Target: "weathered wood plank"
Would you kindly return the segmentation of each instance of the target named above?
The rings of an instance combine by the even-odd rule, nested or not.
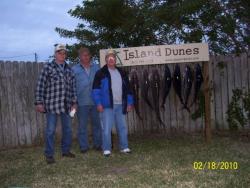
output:
[[[250,49],[247,53],[247,63],[248,71],[247,69],[248,79],[248,87],[250,91]]]
[[[28,82],[28,86],[29,86],[33,89],[29,92],[28,93],[28,109],[30,121],[31,131],[32,140],[32,144],[37,144],[39,143],[38,130],[36,119],[36,114],[34,106],[34,102],[35,100],[34,95],[34,91],[35,83],[34,79],[28,79],[30,78],[34,78],[36,77],[35,73],[36,73],[35,69],[37,68],[33,65],[37,65],[34,63],[29,63],[27,64],[28,68],[27,70],[30,70],[29,73],[27,80]]]
[[[204,62],[204,81],[205,103],[205,136],[206,142],[210,142],[211,140],[212,133],[211,132],[211,123],[210,102],[210,97],[209,88],[210,90],[209,83],[209,70],[208,62]]]
[[[185,126],[186,127],[185,123],[187,122],[184,121],[184,117],[185,109],[183,109],[183,105],[181,103],[179,99],[178,101],[177,110],[178,124],[178,128],[180,132],[186,132]],[[180,65],[182,80],[182,90],[184,85],[183,84],[184,76],[185,64],[178,64]],[[183,90],[182,92],[182,96],[183,100],[184,100]]]
[[[235,89],[239,89],[242,90],[242,86],[241,73],[242,75],[241,69],[242,71],[241,66],[241,61],[242,61],[240,56],[234,56],[234,67],[235,83]],[[241,102],[240,104],[241,108],[243,105]],[[241,127],[238,128],[241,129]]]
[[[171,128],[170,128],[172,133],[176,133],[174,132],[178,131],[177,124],[178,126],[177,117],[177,108],[176,101],[177,99],[178,101],[177,96],[174,90],[174,89],[173,85],[172,87],[169,94],[169,99],[171,115]],[[174,64],[170,64],[169,67],[170,70],[172,74],[172,78],[173,78],[174,68]]]
[[[222,102],[222,97],[221,90],[222,86],[221,77],[221,72],[219,63],[220,61],[218,57],[218,56],[215,57],[214,68],[214,86],[215,102],[215,106],[216,124],[216,128],[219,129],[223,129],[223,119]]]
[[[45,114],[40,113],[36,112],[37,126],[39,130],[39,134],[40,140],[43,140],[44,138],[44,132],[46,125],[46,121]],[[35,81],[37,82],[39,76],[43,68],[44,64],[42,63],[38,63],[37,66],[37,76]]]
[[[3,101],[2,99],[3,107],[2,115],[3,123],[3,132],[4,140],[5,147],[10,147],[12,146],[11,141],[11,137],[12,135],[11,130],[12,128],[10,122],[10,115],[9,110],[10,106],[9,99],[8,88],[9,80],[10,76],[8,72],[9,67],[9,63],[7,62],[6,61],[3,65],[3,68],[4,72],[2,82],[2,86],[1,90],[3,91]]]
[[[136,114],[136,121],[137,129],[136,127],[137,133],[138,135],[142,135],[143,133],[143,127],[144,127],[143,123],[143,119],[141,120]],[[140,116],[142,116],[143,118],[142,107],[141,92],[141,85],[139,85],[139,102],[138,100],[139,110]],[[135,69],[133,69],[137,72],[138,80],[138,81],[140,80],[141,72],[141,67],[143,66],[135,66]]]
[[[248,88],[250,92],[250,49],[247,53],[247,60],[246,58],[247,62],[247,70],[248,80],[247,78],[248,82]],[[248,129],[250,129],[250,122],[248,122]]]
[[[146,135],[149,131],[150,132],[152,125],[151,120],[150,122],[151,118],[150,118],[152,115],[152,111],[148,105],[144,100],[145,99],[142,99],[143,107],[144,111],[143,118],[145,129],[145,131]],[[141,76],[140,79],[140,83],[144,82],[143,81],[143,71],[145,70],[149,71],[148,66],[142,66],[143,68],[142,67],[142,72],[140,76]],[[148,115],[149,114],[151,115]]]
[[[226,57],[227,66],[228,76],[228,92],[229,104],[233,95],[233,89],[235,89],[235,77],[234,72],[235,72],[234,68],[234,64],[232,56],[227,56],[229,57]]]
[[[191,105],[193,101],[194,95],[194,91],[195,75],[195,69],[194,71],[195,64],[190,64],[190,65],[192,72],[193,76],[193,80],[191,92],[189,98],[188,106],[190,110],[190,114],[189,112],[187,116],[188,120],[187,118],[188,124],[188,132],[193,133],[191,132],[195,132],[196,126],[195,127],[195,122],[192,118],[192,115],[195,111],[195,105],[192,105],[191,107]]]
[[[20,101],[20,88],[22,83],[21,83],[20,79],[15,79],[15,81],[13,85],[13,87],[15,91],[13,100],[15,104],[15,116],[17,124],[16,123],[17,131],[18,141],[18,145],[24,145],[25,143],[25,135],[23,134],[23,130],[22,126],[23,120],[22,109]],[[20,65],[16,63],[12,70],[14,75],[16,75],[16,78],[19,78],[20,76],[19,71],[19,67]]]
[[[234,66],[235,82],[235,89],[242,89],[241,73],[241,60],[240,56],[234,56],[233,61],[234,59]]]
[[[29,118],[28,109],[27,99],[27,95],[29,91],[27,80],[28,76],[27,75],[27,64],[23,62],[24,63],[20,63],[20,73],[21,79],[20,79],[22,83],[22,87],[20,89],[20,93],[21,95],[20,100],[22,108],[23,118],[23,126],[24,132],[26,139],[26,143],[27,145],[31,145],[32,141],[31,140],[31,130]]]
[[[171,121],[170,117],[171,115],[170,108],[169,103],[170,105],[169,99],[169,95],[167,96],[164,106],[164,108],[161,107],[163,101],[164,93],[165,80],[164,79],[165,66],[163,65],[161,65],[159,69],[162,80],[161,78],[161,89],[160,106],[161,116],[163,121],[165,125],[164,128],[165,134],[169,134],[170,129],[171,125]]]
[[[167,130],[166,119],[165,121],[164,111],[161,107],[161,105],[163,97],[163,92],[164,88],[163,87],[164,71],[164,66],[162,65],[157,65],[157,67],[160,77],[160,89],[159,93],[160,91],[159,96],[159,104],[158,108],[159,106],[160,115],[161,119],[164,124],[165,125],[160,124],[160,122],[158,122],[159,126],[159,129],[160,133],[165,134],[166,134]]]
[[[240,57],[241,59],[241,78],[242,88],[243,92],[244,92],[248,91],[249,87],[248,86],[249,79],[248,74],[248,66],[247,57],[247,53],[243,53],[243,55],[242,53]]]
[[[227,62],[224,56],[220,56],[220,60],[221,64],[222,64],[220,77],[222,85],[221,89],[222,99],[221,97],[222,103],[222,113],[223,129],[228,129],[227,118],[227,114],[226,114],[228,107],[228,100],[229,102],[228,93],[228,75],[227,66]]]
[[[211,55],[210,60],[208,63],[209,67],[209,76],[210,82],[209,80],[210,88],[210,101],[211,117],[211,128],[213,131],[216,127],[216,123],[215,110],[215,104],[214,87],[214,74],[213,70],[214,66],[214,57],[212,56]]]
[[[33,110],[33,114],[32,114],[34,119],[33,119],[35,126],[33,127],[36,127],[36,133],[35,133],[36,135],[34,139],[35,143],[35,144],[39,145],[40,144],[42,139],[41,138],[41,134],[43,134],[40,127],[40,122],[39,124],[38,117],[36,116],[40,115],[35,111],[35,104],[34,106],[35,98],[35,91],[38,75],[39,74],[38,71],[38,65],[39,67],[38,63],[33,63],[32,65],[34,66],[32,67],[33,73],[33,77],[34,79],[32,81],[32,85],[33,91],[32,89],[31,95],[33,95],[33,101],[32,99],[31,109]]]
[[[10,119],[9,117],[10,123],[9,121],[9,126],[11,129],[11,146],[13,146],[13,147],[18,145],[17,124],[16,126],[16,113],[14,97],[15,97],[15,92],[17,92],[14,88],[15,81],[17,77],[15,76],[18,76],[13,74],[13,69],[15,65],[15,63],[11,62],[9,63],[8,64],[7,70],[8,74],[8,78],[9,82],[7,84],[8,97],[9,105],[8,104]]]
[[[4,109],[3,98],[4,94],[2,93],[4,92],[3,88],[4,72],[4,63],[2,62],[0,62],[0,89],[1,87],[0,92],[0,100],[1,98],[0,103],[0,148],[4,148],[5,144],[4,143],[5,141],[3,133],[4,135],[4,129],[3,124],[4,126],[3,116],[2,118]]]

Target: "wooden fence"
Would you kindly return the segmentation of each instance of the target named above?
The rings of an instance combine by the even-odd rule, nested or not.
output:
[[[23,62],[0,62],[0,149],[21,146],[37,145],[42,143],[44,134],[45,118],[43,114],[36,113],[34,109],[34,91],[37,78],[43,66],[43,63]],[[228,129],[227,118],[226,113],[229,102],[232,96],[232,90],[236,88],[244,90],[250,89],[250,63],[248,54],[242,54],[239,56],[212,56],[209,65],[209,74],[211,90],[211,104],[210,102],[211,111],[212,129]],[[160,133],[169,134],[182,132],[191,133],[204,131],[204,117],[199,117],[193,120],[194,112],[200,108],[198,104],[193,105],[189,114],[186,110],[182,110],[182,106],[172,87],[165,105],[165,110],[161,110],[161,115],[166,127],[160,126],[155,114],[141,98],[139,102],[140,110],[143,119],[141,121],[134,112],[129,113],[126,117],[127,118],[129,134],[142,134]],[[126,67],[125,69],[129,72],[133,69],[137,71],[140,80],[142,80],[142,73],[145,68],[151,73],[153,69],[158,69],[162,79],[164,74],[164,65],[156,65],[154,66],[144,66]],[[76,138],[77,120],[73,119],[73,137]],[[169,67],[172,74],[174,69],[174,64],[170,64]],[[57,134],[60,138],[60,126],[57,126]],[[180,64],[183,73],[185,64]],[[195,65],[189,63],[192,67]],[[192,92],[191,97],[194,96]]]

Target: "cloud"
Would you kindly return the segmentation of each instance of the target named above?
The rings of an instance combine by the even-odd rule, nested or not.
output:
[[[79,0],[66,1],[62,0],[52,0],[54,1],[46,0],[28,0],[24,1],[14,0],[10,1],[6,0],[2,0],[0,3],[2,9],[0,19],[1,24],[0,27],[0,57],[6,57],[34,53],[34,52],[38,53],[39,58],[40,62],[46,60],[53,52],[53,45],[56,43],[66,43],[71,44],[77,41],[74,40],[66,39],[60,37],[55,31],[55,27],[60,27],[69,29],[73,29],[76,25],[78,21],[67,14],[68,10],[74,7],[82,2]],[[33,56],[29,57],[26,56],[22,58],[17,59],[20,60],[26,60],[29,58],[33,61]]]

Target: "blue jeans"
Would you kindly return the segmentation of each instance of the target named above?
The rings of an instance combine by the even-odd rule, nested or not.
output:
[[[78,106],[77,114],[78,120],[78,139],[80,147],[80,150],[85,150],[89,149],[88,137],[88,133],[87,129],[88,123],[89,118],[90,118],[92,126],[93,143],[94,147],[101,147],[101,141],[102,143],[101,136],[101,128],[99,115],[97,111],[96,106],[92,105],[85,105],[83,106]]]
[[[103,150],[107,150],[111,151],[111,133],[113,124],[115,123],[119,139],[119,146],[121,150],[124,149],[128,148],[128,144],[127,131],[125,116],[122,111],[122,105],[118,104],[114,104],[113,110],[112,108],[104,108],[104,111],[101,113],[100,114],[102,129],[102,142],[103,140],[102,148]]]
[[[54,154],[54,150],[55,134],[57,121],[57,117],[60,116],[62,125],[62,133],[61,148],[62,154],[68,153],[70,151],[72,140],[71,120],[71,117],[68,115],[70,114],[62,113],[59,115],[51,113],[46,113],[47,125],[45,131],[45,155],[48,156],[53,156]]]

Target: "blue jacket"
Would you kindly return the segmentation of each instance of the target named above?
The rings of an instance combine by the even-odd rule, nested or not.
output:
[[[94,103],[91,96],[92,87],[94,79],[96,72],[100,69],[99,66],[99,65],[91,63],[90,69],[90,73],[89,76],[83,67],[80,63],[78,63],[72,67],[72,69],[75,75],[76,81],[76,92],[79,106],[88,105],[94,105]]]
[[[106,64],[105,66],[100,69],[96,74],[94,80],[92,93],[92,97],[96,105],[101,105],[105,108],[113,108],[113,97],[111,85],[111,77]],[[123,113],[126,114],[127,110],[127,105],[133,105],[133,98],[128,78],[127,74],[119,68],[117,68],[121,75],[122,79],[122,99]]]

